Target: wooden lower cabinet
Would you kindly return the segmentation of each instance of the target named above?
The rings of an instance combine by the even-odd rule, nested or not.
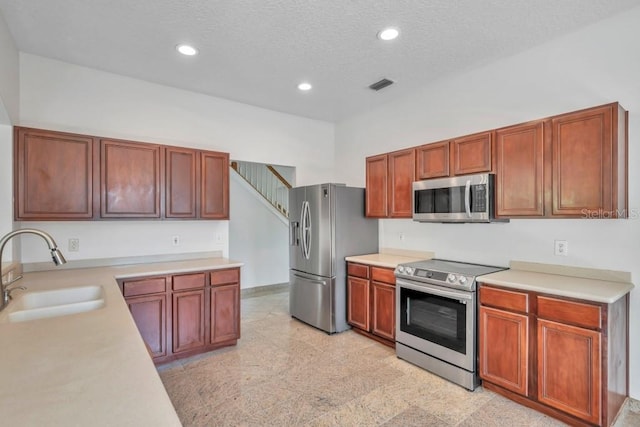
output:
[[[395,346],[395,277],[392,269],[371,266],[348,262],[347,267],[348,271],[347,282],[348,301],[347,305],[348,309],[347,318],[349,324],[358,332],[385,344],[391,346]]]
[[[154,277],[132,278],[117,280],[135,322],[155,363],[162,363],[222,347],[236,344],[240,336],[240,272],[238,268],[227,269]]]
[[[479,371],[485,387],[572,425],[612,426],[628,395],[628,294],[613,303],[599,303],[541,294],[529,291],[517,291],[481,284],[479,294]]]
[[[177,353],[203,347],[205,344],[205,292],[203,288],[202,290],[174,292],[172,296],[173,332],[173,353]]]
[[[167,355],[166,330],[166,295],[162,294],[126,298],[126,301],[133,318],[143,339],[147,345],[148,350],[153,358],[159,358]]]

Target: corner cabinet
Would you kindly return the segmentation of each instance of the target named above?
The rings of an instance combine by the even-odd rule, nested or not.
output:
[[[610,426],[614,422],[628,395],[628,294],[613,303],[606,304],[491,286],[482,284],[480,288],[479,331],[479,371],[485,387],[572,425],[587,425]]]
[[[395,278],[393,269],[348,262],[347,267],[348,272],[347,281],[347,321],[353,327],[355,331],[390,346],[395,346]]]
[[[16,220],[103,220],[136,219],[229,219],[229,157],[227,153],[105,138],[44,130],[16,127],[14,133],[14,216]]]
[[[224,269],[163,276],[120,279],[118,282],[128,307],[154,362],[158,364],[227,346],[235,345],[240,337],[240,272],[238,268]]]
[[[366,217],[387,218],[412,218],[412,184],[415,179],[415,149],[408,149],[382,155],[366,158]]]

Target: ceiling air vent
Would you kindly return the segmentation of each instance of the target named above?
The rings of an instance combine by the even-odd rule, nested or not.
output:
[[[375,91],[378,91],[394,83],[394,82],[385,78],[383,78],[383,79],[370,85],[369,84],[369,88]]]

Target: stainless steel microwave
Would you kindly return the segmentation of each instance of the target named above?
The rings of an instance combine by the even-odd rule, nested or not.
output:
[[[431,179],[413,182],[413,199],[412,204],[413,220],[423,222],[482,222],[509,221],[496,219],[494,214],[495,194],[495,175],[487,173],[446,178]]]

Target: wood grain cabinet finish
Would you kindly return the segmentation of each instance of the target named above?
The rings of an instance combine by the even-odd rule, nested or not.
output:
[[[201,151],[200,156],[200,218],[205,219],[229,219],[229,157],[228,153]]]
[[[543,216],[545,212],[545,179],[544,168],[545,146],[545,129],[549,129],[550,122],[539,121],[496,130],[496,215],[503,217],[530,217]]]
[[[450,141],[446,141],[426,144],[416,148],[416,179],[420,180],[433,178],[446,177],[450,176]]]
[[[606,304],[541,294],[529,291],[509,290],[480,284],[479,347],[480,375],[486,388],[561,420],[570,425],[583,425],[612,426],[628,395],[628,294],[612,303]],[[522,313],[522,295],[526,295],[528,313]],[[500,300],[501,294],[507,299],[503,304]],[[505,310],[496,306],[511,307]]]
[[[397,218],[410,218],[412,214],[412,184],[415,179],[415,149],[409,149],[367,158],[366,165],[366,216],[382,218],[388,217]]]
[[[166,277],[152,277],[154,278],[128,279],[119,283],[134,321],[153,358],[161,358],[167,355],[167,294]]]
[[[385,154],[381,155],[366,158],[366,217],[384,218],[388,216],[388,156]]]
[[[357,277],[347,276],[348,308],[348,323],[357,328],[367,331],[370,329],[370,287],[369,280]]]
[[[392,269],[347,262],[347,269],[349,273],[347,280],[347,321],[353,327],[355,331],[374,339],[386,345],[395,346],[395,277]]]
[[[133,318],[153,358],[154,362],[158,364],[235,344],[240,337],[240,272],[238,268],[225,269],[152,277],[130,278],[118,281]]]
[[[552,118],[552,215],[557,216],[584,217],[591,214],[597,217],[608,217],[625,216],[627,204],[626,187],[626,125],[626,112],[616,103],[563,115]]]
[[[97,194],[99,179],[97,163],[98,153],[96,140],[88,136],[26,128],[16,127],[14,131],[14,173],[15,191],[14,216],[16,220],[88,220],[94,217],[94,198]]]
[[[452,169],[453,175],[462,175],[492,171],[492,131],[476,134],[453,139],[451,142]]]
[[[189,218],[193,219],[197,217],[197,201],[198,189],[197,185],[198,163],[198,151],[186,148],[172,147],[165,147],[165,216],[168,218]]]
[[[159,145],[110,140],[100,140],[101,152],[101,218],[116,218],[120,217],[133,218],[161,218],[161,149]]]
[[[172,296],[173,320],[173,353],[202,348],[205,344],[205,290],[188,291],[174,292]]]
[[[27,128],[16,127],[14,133],[14,216],[16,220],[110,220],[136,218],[151,219],[195,219],[216,220],[229,218],[229,157],[228,153],[158,145],[154,144]]]
[[[528,390],[529,320],[527,315],[519,314],[497,309],[481,306],[479,312],[479,328],[480,334],[483,338],[479,343],[479,352],[480,374],[481,378],[524,396],[528,396]]]

